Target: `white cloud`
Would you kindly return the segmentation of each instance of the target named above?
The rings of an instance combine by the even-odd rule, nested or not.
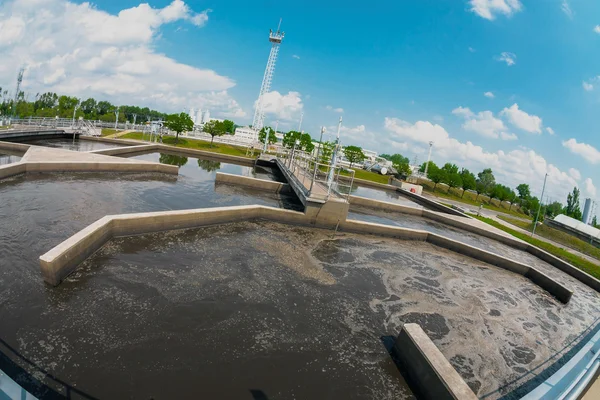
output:
[[[303,109],[303,105],[300,93],[291,91],[284,95],[283,95],[277,91],[272,91],[263,95],[264,109],[265,113],[282,120],[287,121],[298,119]]]
[[[486,92],[485,91],[484,96],[488,98],[493,98],[491,99],[495,98],[495,94],[494,96],[493,92],[487,91],[489,92]]]
[[[342,108],[335,108],[330,105],[325,106],[326,110],[332,111],[338,113],[343,113],[344,111],[344,109]]]
[[[503,140],[508,140],[506,141],[514,140],[518,140],[518,138],[516,134],[512,133],[501,132],[500,134],[500,138]]]
[[[596,25],[593,30],[597,33],[600,34],[600,25]]]
[[[600,151],[594,147],[588,144],[584,143],[578,143],[574,137],[570,139],[562,142],[563,146],[568,149],[573,153],[578,155],[582,157],[589,162],[593,164],[600,164]]]
[[[510,52],[503,52],[498,56],[497,55],[496,60],[500,62],[504,62],[508,65],[506,66],[511,66],[516,64],[516,58],[517,58],[515,54]]]
[[[469,0],[470,10],[483,18],[490,20],[494,20],[498,14],[502,14],[509,16],[522,9],[522,3],[518,0]]]
[[[542,134],[542,119],[535,115],[531,115],[519,109],[518,104],[514,103],[510,108],[504,108],[500,115],[506,116],[511,124],[527,132],[531,133],[535,133]]]
[[[570,168],[568,172],[570,173],[568,174],[576,180],[580,180],[581,179],[581,175],[580,171],[574,168]]]
[[[561,10],[571,19],[573,18],[573,14],[574,14],[568,2],[568,0],[563,0],[561,4]]]
[[[491,111],[483,111],[476,114],[472,112],[469,108],[458,107],[452,111],[453,114],[461,116],[466,120],[462,126],[465,130],[474,132],[482,136],[495,139],[500,137],[502,135],[502,140],[512,140],[516,139],[516,135],[511,135],[506,132],[506,128],[502,120],[495,118]]]
[[[577,182],[572,176],[546,161],[543,157],[532,150],[520,148],[507,152],[500,150],[493,152],[486,151],[481,147],[475,145],[469,141],[463,143],[452,137],[442,126],[425,121],[419,121],[412,123],[395,118],[387,117],[384,123],[385,129],[391,133],[391,140],[402,144],[407,143],[409,149],[426,146],[429,141],[434,141],[432,157],[436,162],[454,162],[475,172],[485,168],[492,168],[498,182],[514,187],[521,183],[527,183],[531,185],[534,192],[541,191],[545,173],[549,173],[547,191],[552,197],[565,198],[568,191],[577,186]]]
[[[299,56],[295,54],[291,56],[293,57],[291,58],[300,59],[300,56]]]
[[[586,196],[587,197],[593,198],[596,197],[596,193],[597,193],[596,189],[591,178],[586,178],[584,184]]]
[[[555,135],[555,131],[550,127],[546,127],[546,131],[551,135]]]
[[[81,97],[93,97],[99,100],[108,100],[117,104],[132,104],[154,108],[167,112],[179,111],[191,105],[202,104],[213,104],[211,112],[214,116],[239,115],[246,114],[226,91],[236,85],[233,80],[214,71],[180,63],[164,54],[156,53],[155,43],[163,26],[170,23],[187,23],[200,27],[208,21],[209,10],[197,13],[181,0],[175,0],[163,8],[154,8],[144,3],[138,6],[121,10],[116,15],[106,12],[87,2],[79,4],[64,0],[50,0],[36,1],[15,0],[1,3],[0,12],[3,17],[0,23],[0,53],[4,56],[0,69],[0,81],[13,82],[20,65],[27,65],[22,89],[30,93],[42,93],[48,91]],[[20,29],[19,21],[26,21],[26,29]]]
[[[582,83],[582,87],[583,87],[585,91],[592,91],[594,89],[594,85],[591,83],[583,81]]]

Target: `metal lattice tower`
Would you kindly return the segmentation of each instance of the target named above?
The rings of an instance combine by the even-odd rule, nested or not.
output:
[[[270,91],[274,71],[280,45],[284,37],[285,33],[280,31],[281,19],[275,33],[270,29],[269,40],[272,45],[264,75],[261,87],[256,106],[252,127],[257,132],[263,128],[265,115],[264,114],[264,100],[263,102],[264,95]]]
[[[17,79],[17,83],[16,88],[14,99],[12,107],[12,116],[16,118],[16,108],[20,91],[21,86],[25,69],[23,66],[19,71]]]

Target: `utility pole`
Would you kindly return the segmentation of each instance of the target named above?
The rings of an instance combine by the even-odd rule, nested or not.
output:
[[[116,116],[115,124],[115,128],[113,129],[117,130],[118,128],[118,122],[119,112],[119,108],[118,106],[115,112]]]
[[[135,129],[137,114],[134,113],[133,116],[133,128],[135,131]]]
[[[17,79],[17,82],[15,94],[12,107],[12,117],[16,119],[16,108],[23,78],[25,68],[23,66],[19,71]]]
[[[431,141],[429,143],[429,150],[428,159],[425,168],[425,177],[427,177],[428,169],[431,157],[432,147],[434,143],[435,142]]]
[[[298,131],[301,132],[301,128],[303,120],[304,112],[302,112],[300,118]]]
[[[338,154],[341,149],[339,149],[340,145],[340,134],[342,123],[342,118],[340,115],[337,132],[336,139],[334,143],[334,148],[331,157],[330,165],[328,173],[327,182],[328,187],[331,188],[333,181],[334,176],[334,172],[337,162]]]
[[[532,238],[534,236],[541,208],[542,205],[545,188],[548,175],[548,173],[545,174],[545,175],[543,187],[541,197],[540,203],[538,209],[534,223],[531,235]]]

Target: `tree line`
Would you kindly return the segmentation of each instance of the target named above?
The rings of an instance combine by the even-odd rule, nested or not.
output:
[[[83,100],[76,97],[61,95],[51,92],[36,94],[32,101],[28,100],[24,92],[20,91],[15,105],[14,98],[9,97],[9,92],[0,88],[0,116],[11,116],[14,104],[16,117],[23,118],[33,117],[60,118],[77,118],[81,117],[91,120],[99,120],[105,122],[115,122],[117,110],[119,113],[118,120],[121,124],[127,121],[139,123],[154,120],[164,120],[168,114],[145,107],[126,105],[117,106],[107,101],[99,101],[93,98]]]

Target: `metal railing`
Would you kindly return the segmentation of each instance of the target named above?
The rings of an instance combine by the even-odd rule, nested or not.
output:
[[[289,149],[279,145],[274,146],[270,146],[266,153],[275,155],[283,166],[289,170],[291,176],[306,196],[317,199],[328,200],[332,195],[347,201],[350,194],[354,179],[355,171],[339,165],[333,167],[328,163],[319,162],[320,154],[314,155],[295,148]],[[344,174],[350,177],[350,182],[343,181],[338,178]]]

